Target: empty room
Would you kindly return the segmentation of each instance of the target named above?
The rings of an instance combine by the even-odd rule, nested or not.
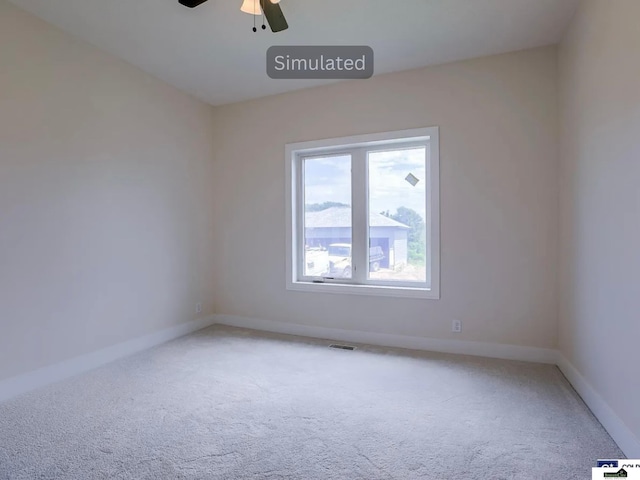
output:
[[[0,480],[53,479],[265,479],[336,480],[429,479],[506,480],[640,478],[640,203],[640,0],[0,0]]]

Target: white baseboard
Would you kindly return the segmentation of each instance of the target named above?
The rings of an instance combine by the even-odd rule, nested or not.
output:
[[[0,402],[27,392],[99,367],[113,361],[150,348],[215,324],[214,316],[209,316],[162,330],[151,334],[129,340],[94,352],[69,359],[56,364],[0,381]]]
[[[552,364],[557,364],[557,350],[551,349],[513,345],[456,340],[434,339],[428,338],[347,330],[303,325],[286,322],[253,318],[231,315],[224,315],[218,314],[214,316],[215,323],[276,333],[302,336],[382,346],[477,356]]]
[[[560,353],[558,355],[558,366],[562,372],[596,417],[608,432],[624,453],[628,459],[640,459],[640,440],[625,424],[620,418],[574,366]]]

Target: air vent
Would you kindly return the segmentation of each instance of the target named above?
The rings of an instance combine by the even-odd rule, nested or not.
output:
[[[355,346],[336,344],[333,344],[329,345],[329,348],[345,350],[349,350],[352,351],[356,349],[356,347]]]

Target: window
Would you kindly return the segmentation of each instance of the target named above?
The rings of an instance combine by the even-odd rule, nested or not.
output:
[[[291,144],[286,146],[287,194],[287,287],[292,290],[439,298],[439,170],[438,127]]]

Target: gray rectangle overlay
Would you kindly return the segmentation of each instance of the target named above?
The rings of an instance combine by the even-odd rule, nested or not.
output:
[[[374,74],[374,54],[372,48],[368,46],[272,46],[267,51],[267,73],[270,78],[277,79],[368,79]]]

